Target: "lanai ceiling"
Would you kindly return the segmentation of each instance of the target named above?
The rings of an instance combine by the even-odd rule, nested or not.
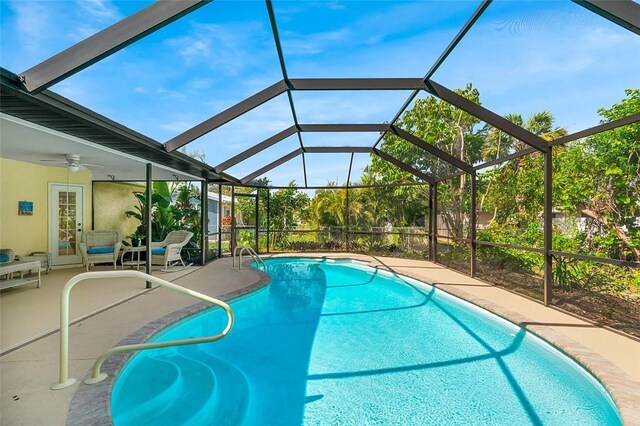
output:
[[[270,49],[271,71],[255,80],[255,92],[231,105],[213,105],[214,114],[160,142],[88,110],[79,111],[89,117],[90,127],[104,129],[121,139],[117,142],[87,129],[86,116],[82,125],[64,126],[74,103],[48,90],[81,81],[74,78],[85,70],[98,72],[120,68],[109,62],[109,57],[168,26],[180,25],[192,18],[191,26],[204,25],[199,19],[212,12],[209,30],[217,29],[212,1],[185,0],[180,2],[162,1],[150,4],[119,21],[19,74],[3,70],[2,93],[2,112],[47,126],[47,120],[25,107],[6,101],[18,99],[33,106],[56,110],[59,131],[106,146],[112,145],[114,150],[162,164],[169,169],[212,181],[224,181],[240,184],[253,184],[257,178],[279,172],[284,165],[298,162],[300,170],[298,185],[306,187],[314,174],[333,180],[334,170],[314,161],[317,156],[332,156],[340,168],[343,182],[353,181],[354,164],[365,164],[373,154],[409,173],[415,181],[433,183],[451,175],[437,176],[429,171],[419,170],[384,151],[380,142],[385,134],[393,134],[424,151],[424,155],[449,165],[451,173],[471,173],[496,163],[474,164],[466,158],[456,158],[398,124],[399,116],[418,99],[433,97],[444,101],[524,143],[528,148],[509,154],[508,159],[536,151],[547,152],[551,146],[640,120],[640,111],[621,120],[592,127],[571,129],[570,135],[550,143],[502,117],[505,111],[494,112],[490,107],[473,103],[451,89],[474,80],[474,43],[484,40],[480,36],[467,46],[463,42],[485,16],[513,6],[506,2],[464,2],[440,3],[438,7],[448,12],[439,17],[450,20],[448,28],[455,28],[442,46],[424,46],[408,58],[392,51],[378,52],[389,62],[398,62],[399,77],[378,76],[374,65],[344,49],[334,59],[352,65],[339,76],[326,75],[322,66],[313,67],[296,59],[296,49],[310,48],[293,36],[292,19],[306,19],[316,32],[308,37],[333,37],[334,22],[314,21],[313,5],[303,2],[251,2],[239,9],[237,31],[252,31],[252,26],[242,25],[243,17],[252,22],[263,18],[269,31],[270,43],[260,38],[244,40],[255,44],[253,52]],[[622,34],[640,35],[640,5],[632,1],[581,1],[569,3],[577,15],[604,22]],[[346,110],[332,111],[326,115],[327,122],[318,122],[318,115],[309,121],[304,121],[313,99],[330,106],[333,92],[354,97],[353,109],[366,109],[377,102],[394,105],[395,115],[383,119],[382,109],[372,109],[368,122]],[[351,43],[356,43],[367,7],[365,2],[359,2],[360,11],[344,10],[332,15],[354,34]],[[204,164],[189,158],[179,151],[214,146],[222,153],[235,144],[238,148],[228,157],[210,159]],[[270,123],[250,138],[239,136],[268,105],[273,115]],[[468,67],[459,73],[446,62],[459,52],[469,58]],[[537,26],[524,15],[518,21],[502,23],[512,32]],[[369,41],[371,51],[376,51],[376,34],[360,34]],[[529,96],[536,98],[550,98],[552,94],[534,90]],[[414,70],[424,66],[423,74],[407,76],[405,69]],[[294,17],[288,7],[307,9]],[[336,118],[337,114],[355,117],[354,121]],[[122,79],[129,76],[127,69],[120,67]],[[214,2],[226,7],[235,7],[231,2]],[[635,44],[630,47],[630,57],[637,53]],[[427,15],[418,14],[414,20],[428,19]],[[588,19],[582,27],[587,32],[590,28]],[[515,15],[525,10],[515,6]],[[158,44],[167,43],[165,39],[157,38]],[[561,29],[563,22],[553,22]],[[174,37],[173,42],[187,41]],[[584,87],[596,82],[585,81]],[[532,3],[525,7],[539,7]]]

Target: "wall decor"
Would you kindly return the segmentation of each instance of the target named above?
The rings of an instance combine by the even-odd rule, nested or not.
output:
[[[18,204],[18,214],[21,215],[33,215],[33,202],[31,201],[19,201]]]

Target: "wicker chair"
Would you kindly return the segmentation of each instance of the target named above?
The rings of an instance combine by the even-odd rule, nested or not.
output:
[[[181,257],[181,250],[190,240],[194,234],[188,231],[182,230],[178,231],[171,231],[162,242],[151,242],[152,262],[153,265],[164,265],[164,270],[168,270],[171,267],[177,265],[178,261],[183,267],[187,267]]]
[[[120,249],[122,242],[122,235],[117,231],[105,230],[99,231],[88,231],[82,234],[81,242],[79,248],[83,257],[83,262],[86,266],[88,272],[90,264],[105,263],[113,263],[114,269],[116,269],[116,262],[118,258]]]

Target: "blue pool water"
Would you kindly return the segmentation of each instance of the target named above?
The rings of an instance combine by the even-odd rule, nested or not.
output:
[[[355,263],[286,258],[266,260],[272,283],[266,288],[232,303],[237,321],[231,333],[221,342],[141,352],[129,362],[118,379],[112,394],[112,414],[116,425],[158,424],[225,425],[391,425],[460,424],[521,425],[525,424],[588,425],[621,424],[617,411],[604,388],[577,364],[535,336],[506,321],[432,287]],[[219,308],[194,317],[155,337],[154,341],[209,335],[220,331],[227,319]]]

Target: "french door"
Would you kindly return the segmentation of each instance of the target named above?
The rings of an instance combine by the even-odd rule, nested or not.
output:
[[[51,254],[51,262],[53,266],[69,265],[82,263],[82,257],[78,247],[84,222],[83,207],[83,186],[68,184],[49,184],[49,250]]]

